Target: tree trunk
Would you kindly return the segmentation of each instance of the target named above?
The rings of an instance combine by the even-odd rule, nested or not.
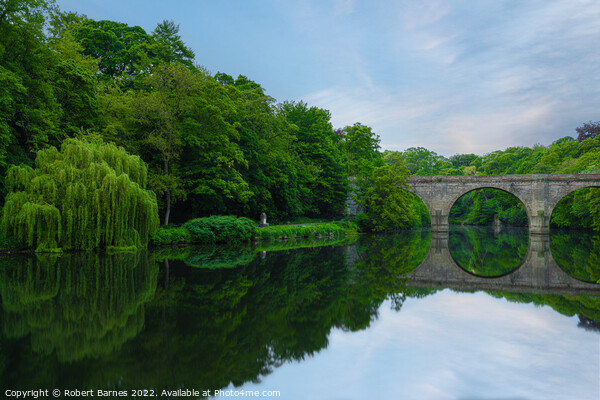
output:
[[[171,204],[171,193],[170,189],[168,189],[166,195],[166,208],[164,220],[164,226],[167,226],[169,223],[170,212]]]
[[[171,206],[171,192],[168,179],[167,180],[166,201],[166,208],[164,220],[164,226],[167,226],[169,223],[170,212]],[[169,169],[168,160],[165,156],[164,161],[164,167],[165,175],[168,176],[169,174]]]

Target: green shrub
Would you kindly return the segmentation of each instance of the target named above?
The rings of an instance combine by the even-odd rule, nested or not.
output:
[[[210,244],[215,243],[216,239],[215,235],[210,229],[205,226],[201,224],[192,224],[186,223],[185,228],[189,233],[192,243]]]
[[[254,221],[244,217],[238,218],[234,216],[210,216],[212,217],[199,218],[186,222],[185,226],[189,231],[192,237],[192,241],[196,243],[211,243],[211,234],[215,236],[212,242],[219,243],[241,243],[250,241],[256,231],[257,225]]]
[[[190,231],[184,227],[160,226],[152,237],[152,243],[155,245],[171,245],[182,244],[191,242],[191,236]]]

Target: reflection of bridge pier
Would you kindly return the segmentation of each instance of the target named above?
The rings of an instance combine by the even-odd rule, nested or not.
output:
[[[600,284],[583,282],[569,276],[561,269],[551,255],[549,234],[530,234],[528,251],[522,263],[516,270],[500,277],[480,277],[467,272],[458,265],[451,256],[448,244],[448,231],[431,232],[431,246],[428,254],[423,262],[412,272],[408,285],[416,287],[449,288],[461,290],[479,290],[571,295],[600,295]]]

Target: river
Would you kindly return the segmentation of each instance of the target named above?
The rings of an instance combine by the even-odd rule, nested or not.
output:
[[[426,230],[402,232],[394,235],[364,236],[352,243],[327,245],[318,242],[220,248],[178,248],[119,255],[81,254],[0,257],[0,387],[5,398],[27,390],[59,390],[60,399],[88,393],[101,398],[137,398],[153,395],[162,398],[240,398],[255,397],[289,399],[600,399],[600,261],[600,237],[582,232],[555,232],[542,239],[529,236],[526,230],[455,227],[442,239]]]

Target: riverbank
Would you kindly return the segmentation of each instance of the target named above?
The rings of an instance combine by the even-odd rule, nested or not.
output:
[[[232,244],[251,242],[278,241],[301,239],[317,239],[321,238],[340,239],[345,237],[358,235],[359,229],[355,223],[348,221],[338,221],[330,222],[284,225],[276,225],[261,227],[255,222],[247,218],[230,216],[213,216],[202,218],[198,218],[187,222],[181,226],[159,227],[151,240],[153,247],[192,244],[213,244],[217,243]]]
[[[299,246],[295,241],[304,239],[313,240],[325,239],[329,242],[333,242],[358,235],[359,227],[355,223],[348,221],[320,222],[312,222],[300,224],[276,225],[261,227],[254,221],[244,217],[226,216],[213,216],[190,220],[179,226],[159,226],[150,239],[149,246],[155,248],[169,246],[202,245],[225,244],[230,245],[255,243],[276,242],[286,243],[283,247],[295,248]],[[20,243],[13,237],[0,237],[0,254],[44,252],[59,253],[64,251],[60,248],[46,248],[42,250],[29,248]],[[108,253],[135,252],[142,249],[136,246],[110,246],[103,250]]]

